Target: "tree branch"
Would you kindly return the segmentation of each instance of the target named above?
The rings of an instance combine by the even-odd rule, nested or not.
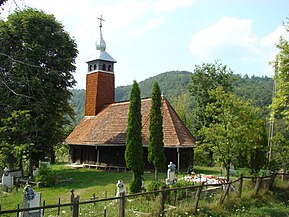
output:
[[[32,98],[32,97],[22,94],[17,93],[13,90],[3,81],[0,82],[3,83],[5,87],[6,87],[14,94],[18,96],[24,97],[27,98]]]
[[[13,58],[9,55],[5,54],[1,52],[0,51],[0,56],[4,56],[8,58],[12,61],[15,62],[28,66],[38,68],[40,68],[49,69],[43,66],[36,65],[23,62],[24,61],[17,60]]]

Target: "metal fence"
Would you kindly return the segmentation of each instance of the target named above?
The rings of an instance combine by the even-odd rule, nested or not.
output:
[[[75,196],[73,192],[71,192],[71,203],[61,204],[60,198],[57,205],[45,205],[33,208],[20,208],[13,210],[2,210],[0,205],[0,216],[3,217],[13,216],[22,217],[39,217],[43,216],[48,217],[65,217],[92,216],[96,217],[105,216],[117,216],[121,217],[140,216],[163,216],[168,215],[173,212],[176,208],[185,204],[190,204],[190,207],[193,207],[193,212],[198,212],[199,204],[199,200],[210,202],[219,198],[219,203],[222,204],[230,191],[240,197],[242,193],[244,179],[250,179],[252,184],[253,191],[253,195],[257,195],[260,189],[270,190],[277,174],[272,174],[274,175],[263,177],[245,177],[242,175],[237,179],[228,183],[216,184],[207,184],[201,183],[201,185],[176,188],[167,188],[163,187],[159,190],[134,194],[121,194],[121,196],[117,197],[98,199],[94,195],[90,200],[84,201],[80,201],[80,196]]]

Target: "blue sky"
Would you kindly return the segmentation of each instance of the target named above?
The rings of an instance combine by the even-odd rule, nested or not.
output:
[[[94,53],[95,45],[99,32],[99,23],[97,19],[101,14],[105,20],[103,24],[103,36],[107,46],[106,50],[117,62],[115,66],[115,78],[116,86],[129,85],[135,80],[140,81],[164,72],[174,70],[186,70],[192,72],[195,66],[207,62],[211,63],[218,59],[223,64],[228,66],[236,73],[260,76],[264,75],[273,76],[273,68],[267,63],[273,59],[278,50],[274,47],[281,34],[289,40],[289,37],[281,23],[289,16],[289,0],[283,0],[84,0],[80,1],[68,0],[26,0],[20,3],[21,7],[27,6],[41,9],[48,13],[54,14],[57,20],[63,24],[66,31],[75,38],[78,46],[79,55],[76,61],[77,69],[75,76],[78,83],[76,88],[85,88],[85,81],[87,69],[86,60]],[[3,16],[7,16],[14,6],[10,3],[5,5]]]

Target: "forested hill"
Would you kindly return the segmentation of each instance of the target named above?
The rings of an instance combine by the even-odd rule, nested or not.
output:
[[[166,72],[153,77],[151,77],[145,80],[138,83],[141,91],[141,98],[150,97],[153,85],[156,79],[158,81],[163,95],[169,100],[173,99],[172,98],[177,96],[184,92],[188,91],[187,85],[189,84],[191,76],[191,72],[183,71],[169,71],[171,72]],[[124,101],[129,100],[130,95],[131,85],[126,85],[128,86],[121,86],[116,88],[115,98],[117,102],[120,101]]]
[[[268,77],[257,77],[255,76],[249,77],[246,75],[242,77],[240,75],[236,75],[236,81],[234,84],[234,91],[236,95],[242,98],[251,100],[253,104],[263,109],[263,115],[268,113],[267,107],[270,103],[271,105],[272,97],[273,79]],[[191,72],[183,71],[169,71],[147,79],[138,83],[141,91],[142,98],[150,96],[153,84],[155,80],[158,80],[161,90],[164,95],[171,103],[174,97],[178,97],[180,94],[188,92],[188,85],[191,79]],[[75,109],[76,117],[75,123],[78,123],[83,116],[84,112],[84,108],[85,90],[73,89],[72,92],[73,95],[71,99],[71,103]],[[116,101],[123,101],[128,100],[130,95],[131,85],[123,86],[117,87],[115,95]]]

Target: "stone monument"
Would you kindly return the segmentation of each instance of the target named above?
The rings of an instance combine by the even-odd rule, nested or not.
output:
[[[167,175],[166,184],[170,184],[170,185],[175,183],[176,181],[175,173],[176,169],[176,165],[171,162],[170,163],[168,166]]]
[[[11,189],[14,185],[14,179],[9,172],[9,170],[6,166],[3,171],[2,180],[2,186],[4,190],[8,192],[8,189]]]
[[[27,183],[25,187],[24,186],[23,204],[23,208],[28,208],[37,207],[41,206],[41,193],[35,193],[32,187]],[[23,217],[31,217],[29,216],[38,217],[43,217],[43,210],[39,210],[41,209],[37,210],[23,211],[20,216]]]
[[[119,197],[121,193],[127,194],[126,193],[126,189],[123,181],[122,180],[118,180],[117,184],[116,185],[117,188],[116,197]]]

